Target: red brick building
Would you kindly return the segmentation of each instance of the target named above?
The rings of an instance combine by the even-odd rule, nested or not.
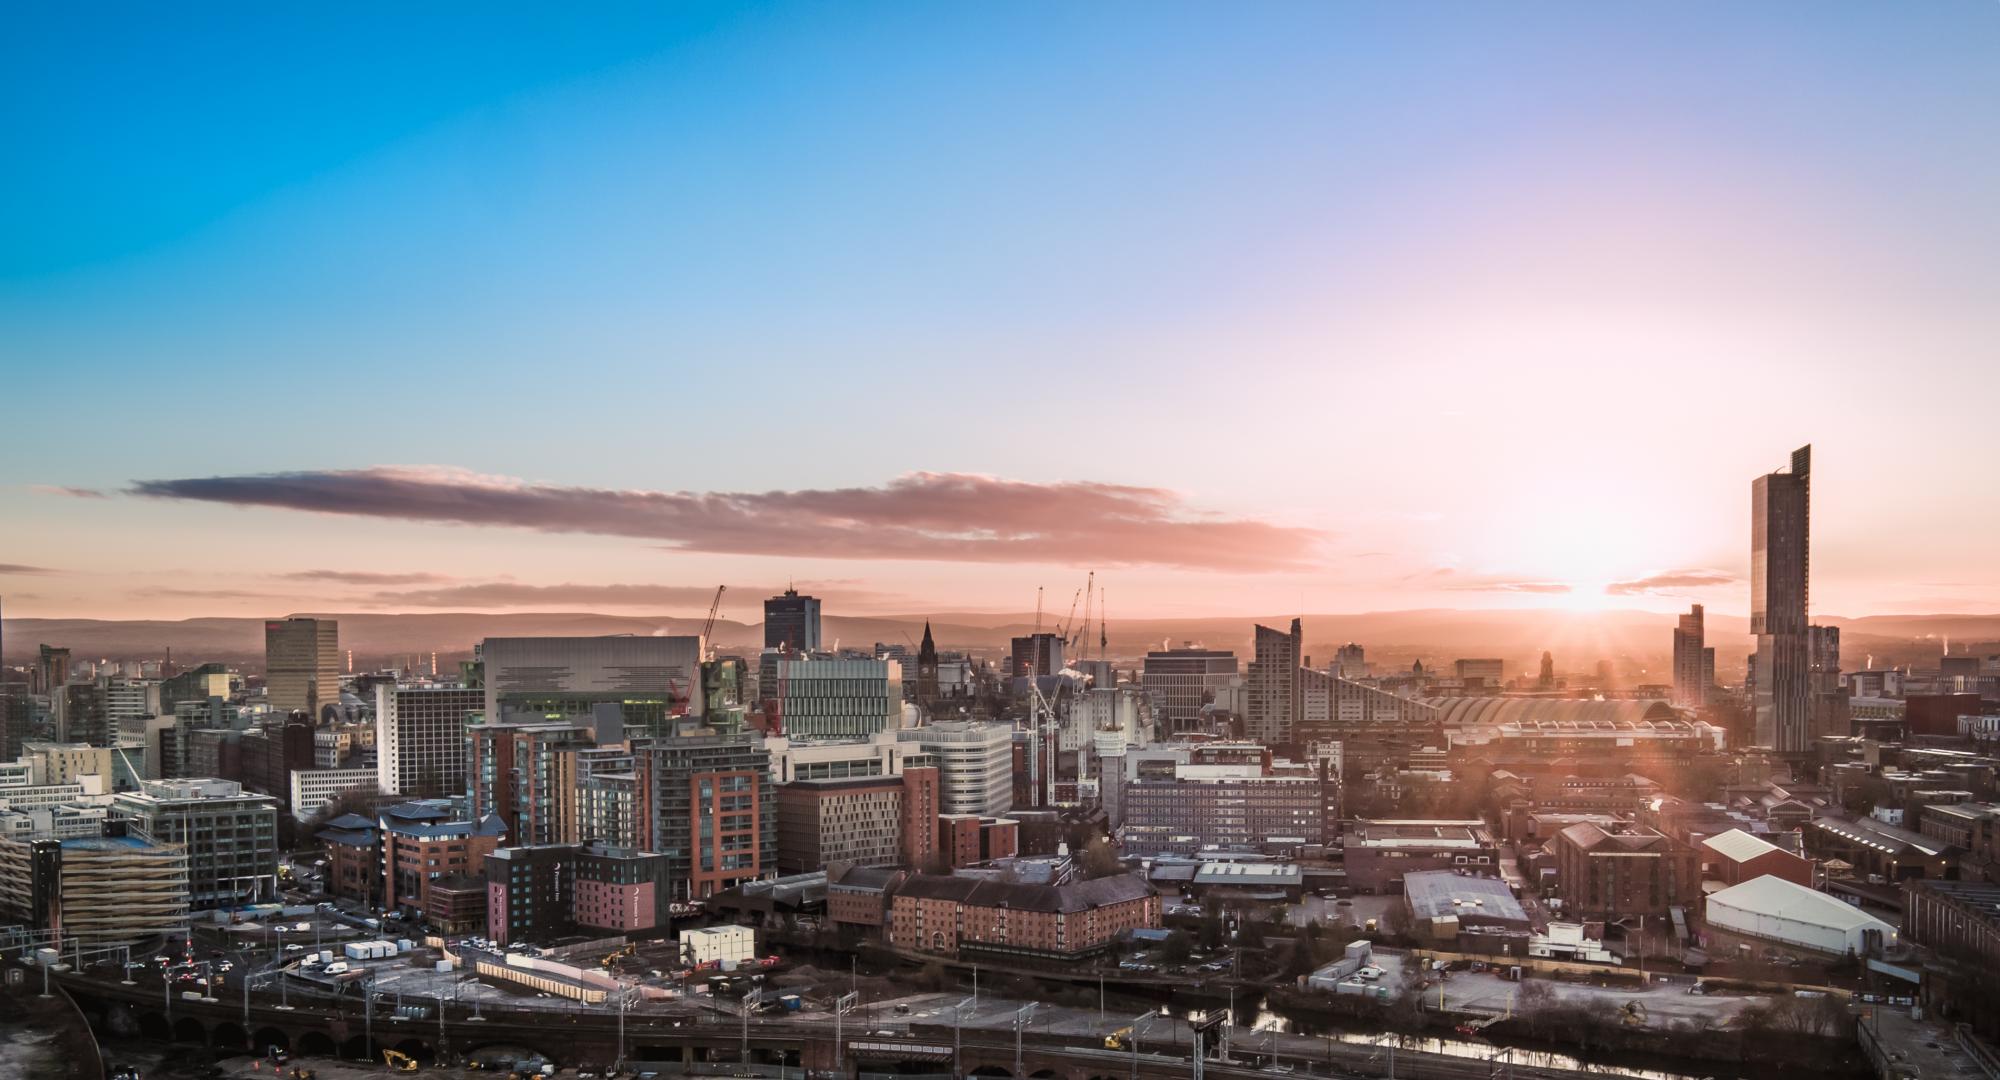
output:
[[[1813,862],[1745,831],[1734,829],[1701,841],[1700,854],[1705,877],[1733,886],[1767,874],[1810,888],[1815,886]]]
[[[940,815],[936,820],[936,850],[946,864],[954,869],[990,860],[1015,856],[1019,851],[1018,823],[1010,818],[993,818],[967,814]]]
[[[398,908],[418,913],[429,911],[431,882],[454,874],[479,874],[487,855],[500,847],[507,837],[504,823],[496,814],[470,820],[454,812],[449,800],[422,800],[386,807],[374,821],[351,813],[334,819],[317,835],[327,846],[329,862],[328,889],[335,895],[392,910]]]
[[[1691,904],[1700,898],[1700,868],[1696,850],[1652,829],[1631,825],[1611,832],[1595,824],[1582,823],[1561,830],[1550,845],[1554,853],[1564,917],[1587,915],[1616,919],[1623,916],[1664,915],[1670,907]]]
[[[888,932],[892,948],[955,957],[970,955],[1069,960],[1101,952],[1127,931],[1161,927],[1161,902],[1157,891],[1135,875],[1116,875],[1063,885],[1030,884],[967,876],[917,875],[905,879],[890,901]]]
[[[922,865],[937,848],[938,769],[931,767],[911,767],[896,775],[796,781],[776,788],[777,867],[780,874],[811,873],[837,862],[868,866]]]

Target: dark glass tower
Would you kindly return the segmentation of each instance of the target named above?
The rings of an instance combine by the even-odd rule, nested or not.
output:
[[[1781,471],[1757,477],[1753,482],[1751,588],[1751,631],[1758,643],[1751,672],[1757,742],[1783,753],[1804,753],[1809,747],[1812,717],[1808,618],[1809,588],[1809,497],[1811,450],[1809,445],[1793,451],[1789,472]]]

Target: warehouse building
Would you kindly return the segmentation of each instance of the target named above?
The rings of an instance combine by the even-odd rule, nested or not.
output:
[[[1741,955],[1788,955],[1811,959],[1857,955],[1878,955],[1899,942],[1895,927],[1832,896],[1776,876],[1764,875],[1715,893],[1705,899],[1709,954],[1721,959],[1729,950]]]

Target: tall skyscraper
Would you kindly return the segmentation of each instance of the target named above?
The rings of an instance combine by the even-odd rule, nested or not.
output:
[[[377,782],[379,792],[417,798],[453,797],[466,791],[466,759],[468,717],[485,711],[485,691],[481,688],[418,688],[379,683],[375,686]]]
[[[316,723],[321,707],[338,702],[340,689],[340,659],[337,621],[295,617],[266,621],[266,677],[267,699],[273,711],[281,714],[297,711],[309,712]]]
[[[1294,618],[1287,633],[1259,625],[1255,627],[1253,659],[1248,667],[1245,733],[1248,738],[1269,745],[1288,743],[1294,738],[1303,709],[1303,697],[1300,686],[1300,670],[1303,664],[1301,619]]]
[[[1759,476],[1753,482],[1751,586],[1751,632],[1757,640],[1751,671],[1756,738],[1759,744],[1789,754],[1807,751],[1811,729],[1810,659],[1808,637],[1809,575],[1809,496],[1811,449],[1809,444],[1792,452],[1790,469]]]
[[[1705,618],[1703,605],[1693,604],[1689,612],[1680,616],[1673,637],[1673,704],[1696,709],[1705,707],[1714,678],[1714,649],[1705,645]]]
[[[821,603],[818,598],[800,595],[795,588],[789,588],[781,595],[764,600],[764,646],[768,649],[786,649],[809,653],[821,650]]]

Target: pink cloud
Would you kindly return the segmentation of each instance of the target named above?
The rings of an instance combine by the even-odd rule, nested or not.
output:
[[[1237,572],[1296,570],[1314,565],[1324,536],[1317,531],[1194,511],[1167,489],[1088,482],[1037,483],[970,474],[911,473],[875,487],[737,493],[598,489],[541,484],[441,467],[380,467],[365,469],[141,481],[130,490],[141,496],[391,519],[629,537],[657,541],[676,551],[863,559],[907,559],[955,562],[1150,565]]]

